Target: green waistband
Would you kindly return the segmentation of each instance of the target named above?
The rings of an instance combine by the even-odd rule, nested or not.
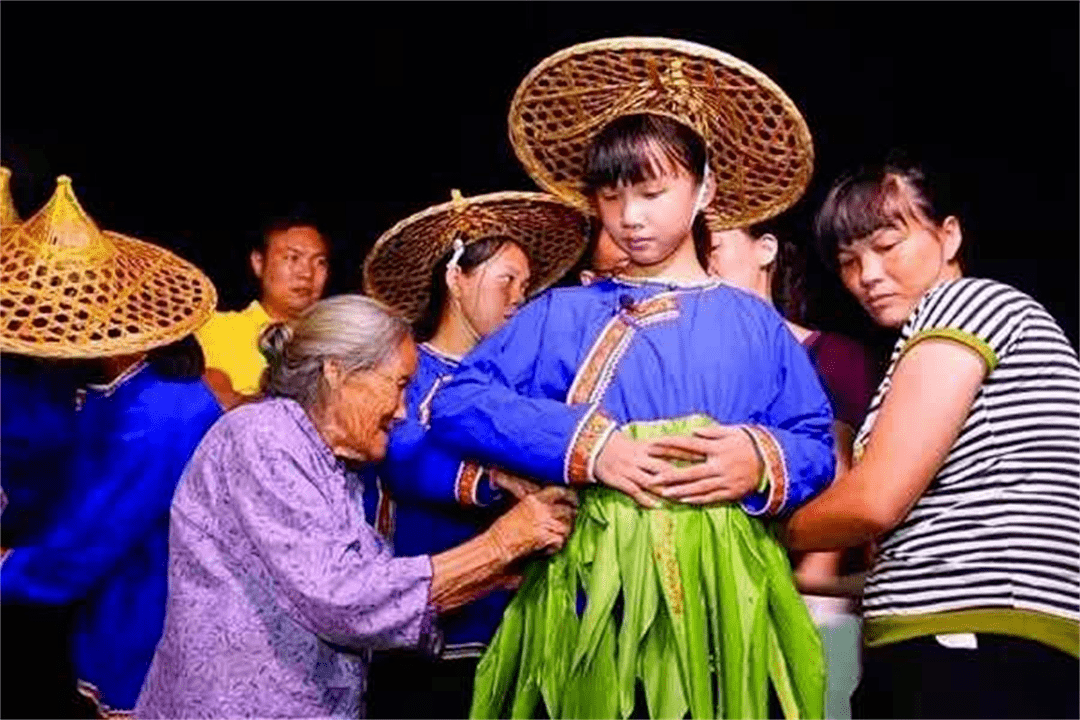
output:
[[[960,611],[903,616],[895,615],[867,618],[864,622],[863,634],[865,646],[871,647],[880,646],[929,635],[956,633],[982,633],[1007,635],[1039,642],[1080,658],[1080,625],[1075,621],[1041,612],[1009,608],[982,608]]]

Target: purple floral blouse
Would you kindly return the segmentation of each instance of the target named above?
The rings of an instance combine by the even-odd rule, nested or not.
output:
[[[368,650],[416,646],[433,651],[439,640],[429,596],[432,569],[429,557],[395,558],[382,538],[363,519],[359,498],[359,480],[332,454],[301,407],[291,400],[273,399],[245,406],[227,414],[209,430],[186,468],[173,501],[170,520],[169,589],[165,626],[134,714],[141,718],[251,717],[362,717]]]

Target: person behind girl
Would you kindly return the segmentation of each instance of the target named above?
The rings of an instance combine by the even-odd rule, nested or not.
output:
[[[386,461],[380,465],[366,495],[366,509],[400,557],[437,553],[465,542],[484,530],[506,507],[506,502],[538,488],[528,481],[467,461],[430,441],[427,431],[430,398],[478,341],[496,331],[535,292],[544,289],[565,272],[581,252],[585,219],[576,210],[551,196],[538,193],[506,192],[463,198],[455,191],[453,201],[422,211],[397,224],[379,239],[365,262],[365,290],[413,321],[419,350],[417,371],[406,390],[407,418],[392,431]],[[467,717],[477,662],[494,632],[511,595],[499,590],[443,617],[446,647],[436,660],[408,651],[375,655],[371,671],[369,713],[374,717],[415,718]]]
[[[861,424],[873,392],[876,369],[870,352],[858,342],[838,333],[811,330],[793,321],[805,315],[805,300],[801,293],[803,266],[798,248],[773,228],[775,223],[768,221],[748,227],[711,232],[705,256],[709,273],[746,290],[777,306],[785,317],[785,324],[809,353],[831,401],[836,418],[833,427],[837,456],[837,474],[849,468],[855,431]],[[829,551],[802,553],[792,558],[797,583],[823,637],[828,668],[827,718],[850,718],[850,697],[859,678],[859,621],[854,596],[861,591],[862,573],[864,563],[860,552]]]
[[[584,488],[597,484],[623,492],[652,512],[638,510],[616,493],[588,493],[574,535],[578,537],[587,505],[602,547],[618,554],[611,532],[630,533],[620,543],[653,533],[657,575],[621,574],[623,599],[604,606],[607,591],[586,583],[585,617],[608,616],[639,606],[636,579],[658,577],[667,599],[650,628],[620,639],[621,657],[632,658],[612,685],[614,641],[590,663],[568,673],[579,619],[568,604],[557,620],[558,636],[569,639],[536,655],[524,651],[511,618],[531,614],[546,580],[526,579],[479,669],[473,714],[502,713],[510,689],[497,668],[517,668],[520,679],[513,712],[531,713],[538,681],[550,717],[629,715],[642,685],[650,715],[679,717],[691,707],[695,716],[767,714],[768,672],[708,666],[709,642],[719,657],[773,658],[771,671],[787,713],[822,713],[821,648],[809,617],[794,590],[783,551],[749,516],[769,518],[791,511],[827,484],[833,473],[830,406],[808,358],[773,309],[756,297],[711,279],[696,258],[691,228],[711,205],[730,226],[744,225],[781,211],[799,197],[809,177],[810,135],[794,105],[766,77],[732,57],[695,43],[649,38],[621,38],[574,46],[544,61],[521,83],[511,108],[511,140],[529,172],[545,188],[594,213],[630,261],[618,276],[543,294],[473,350],[431,401],[431,435],[457,452],[538,480]],[[745,607],[732,603],[704,605],[708,586],[691,585],[694,569],[673,558],[679,526],[707,520],[721,525],[720,553],[704,550],[702,566],[709,570],[724,557],[770,558],[779,574],[753,564],[736,571],[748,597],[760,598],[762,635],[736,633],[749,655],[722,644],[735,638],[685,629],[686,612],[712,627],[735,628]],[[701,460],[692,479],[673,485],[665,440],[634,439],[699,426],[692,441]],[[662,501],[676,496],[702,503],[728,505],[690,516]],[[690,639],[690,661],[656,634],[668,632]],[[755,97],[740,124],[721,109]],[[754,640],[774,633],[780,639],[772,652]],[[722,698],[713,695],[711,677],[726,686]],[[568,577],[590,576],[585,566],[573,566]],[[781,607],[790,611],[783,622],[768,614]],[[713,541],[694,533],[692,543]]]
[[[911,163],[888,161],[841,177],[833,184],[814,226],[822,254],[875,323],[900,330],[889,367],[855,441],[855,466],[788,520],[787,541],[798,550],[823,550],[853,546],[878,538],[879,551],[864,588],[864,673],[851,703],[856,717],[1076,717],[1078,713],[1078,637],[1080,513],[1080,449],[1076,433],[1080,402],[1080,362],[1058,324],[1035,299],[1001,282],[963,276],[959,253],[963,238],[960,220],[942,192],[948,187]]]
[[[204,358],[192,333],[213,311],[217,293],[209,279],[196,267],[158,246],[100,229],[77,201],[70,178],[61,176],[50,202],[26,222],[0,233],[2,265],[23,267],[4,281],[0,303],[0,346],[7,371],[12,355],[49,360],[35,372],[46,373],[47,392],[4,394],[4,480],[11,502],[3,511],[5,546],[0,581],[3,590],[5,682],[6,716],[44,716],[75,687],[101,714],[132,710],[162,631],[166,611],[169,505],[182,472],[201,437],[222,413],[213,395],[201,379]],[[36,652],[17,648],[41,642],[33,627],[22,621],[28,612],[31,620],[43,611],[69,620],[62,629],[65,657],[43,667],[33,662]],[[43,698],[38,678],[51,676],[52,666],[70,666],[74,687]],[[23,400],[37,401],[28,408],[18,404]]]

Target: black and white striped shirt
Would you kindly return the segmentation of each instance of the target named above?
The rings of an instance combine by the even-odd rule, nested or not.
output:
[[[966,278],[940,284],[925,295],[901,330],[888,371],[875,396],[856,441],[856,457],[865,446],[899,360],[907,349],[926,337],[946,337],[971,346],[985,358],[989,370],[958,437],[931,484],[902,523],[881,539],[880,554],[865,588],[864,609],[867,618],[990,608],[1029,610],[1077,621],[1080,607],[1080,366],[1077,355],[1053,318],[1034,299],[1011,287],[991,280]]]

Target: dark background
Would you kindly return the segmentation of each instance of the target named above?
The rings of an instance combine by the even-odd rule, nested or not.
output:
[[[807,242],[810,219],[835,175],[851,165],[902,147],[951,176],[970,252],[969,274],[998,278],[1031,294],[1048,307],[1076,345],[1078,317],[1078,3],[635,3],[184,3],[7,3],[0,9],[0,156],[13,171],[13,196],[24,219],[46,202],[57,174],[71,174],[79,198],[100,226],[166,245],[203,267],[217,284],[224,308],[241,307],[255,292],[246,270],[246,246],[264,215],[300,200],[315,203],[336,246],[330,292],[356,289],[363,254],[380,234],[403,216],[448,199],[452,186],[468,194],[535,187],[516,161],[507,139],[506,116],[513,90],[532,66],[556,50],[577,42],[619,35],[663,35],[702,42],[744,59],[773,78],[803,111],[815,140],[816,170],[808,194],[785,218],[794,239]],[[864,316],[820,266],[812,263],[807,277],[815,301],[810,320],[882,344]]]

